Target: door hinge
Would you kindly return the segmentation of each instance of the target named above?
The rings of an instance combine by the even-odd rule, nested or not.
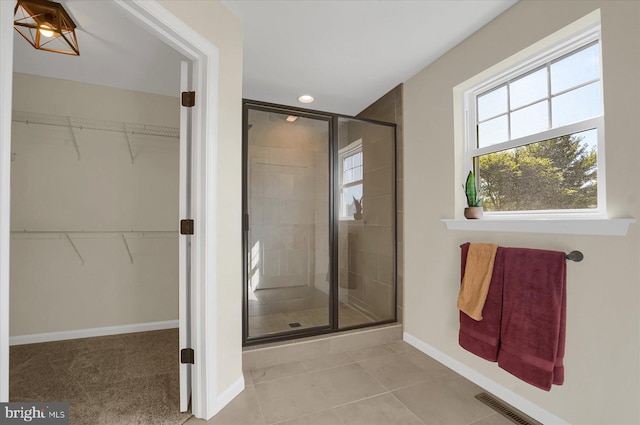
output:
[[[195,91],[186,91],[181,93],[181,102],[182,106],[187,107],[193,107],[195,104]]]
[[[184,219],[180,221],[180,234],[185,235],[193,235],[194,233],[194,220],[192,219]]]
[[[186,349],[181,349],[180,353],[181,361],[182,364],[194,364],[194,350],[191,348],[184,348]]]

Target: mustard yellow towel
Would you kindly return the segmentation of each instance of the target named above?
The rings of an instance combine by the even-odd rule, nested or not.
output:
[[[482,312],[487,296],[492,275],[495,258],[498,246],[493,244],[470,244],[466,262],[464,275],[460,289],[457,305],[459,309],[473,319],[478,321],[482,320]]]

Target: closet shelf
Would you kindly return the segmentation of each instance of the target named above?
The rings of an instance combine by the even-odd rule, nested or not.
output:
[[[65,234],[77,239],[104,239],[121,238],[123,234],[125,237],[133,239],[138,238],[155,238],[178,237],[178,230],[163,230],[159,231],[151,230],[89,230],[91,231],[83,230],[11,230],[11,236],[20,239],[66,239]]]
[[[149,125],[137,123],[104,120],[85,118],[64,116],[20,111],[12,111],[12,120],[15,122],[21,122],[27,124],[36,124],[66,127],[72,129],[87,129],[118,132],[130,135],[147,135],[179,139],[180,133],[179,128],[154,125]]]
[[[85,265],[85,260],[80,251],[74,242],[74,239],[112,239],[116,238],[122,240],[128,256],[130,263],[134,264],[134,258],[128,243],[127,239],[156,238],[172,238],[178,236],[178,230],[168,231],[144,231],[128,230],[92,231],[78,230],[74,231],[64,230],[60,231],[42,230],[23,230],[21,231],[11,231],[12,238],[19,239],[64,239],[69,243],[81,262],[81,265]]]

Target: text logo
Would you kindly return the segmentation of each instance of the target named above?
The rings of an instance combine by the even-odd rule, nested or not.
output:
[[[69,425],[69,403],[48,403],[44,402],[40,403],[12,402],[10,403],[0,403],[0,425],[26,424],[49,425]]]

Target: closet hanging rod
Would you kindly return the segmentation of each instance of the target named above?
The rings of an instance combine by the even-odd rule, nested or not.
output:
[[[574,250],[569,253],[565,255],[565,259],[570,260],[576,262],[580,262],[583,260],[584,256],[582,252]]]
[[[19,111],[13,111],[12,116],[12,121],[28,124],[37,124],[64,127],[74,129],[87,129],[109,131],[135,135],[137,134],[163,137],[179,139],[180,132],[179,128],[135,123],[103,120],[86,118],[74,117]]]

